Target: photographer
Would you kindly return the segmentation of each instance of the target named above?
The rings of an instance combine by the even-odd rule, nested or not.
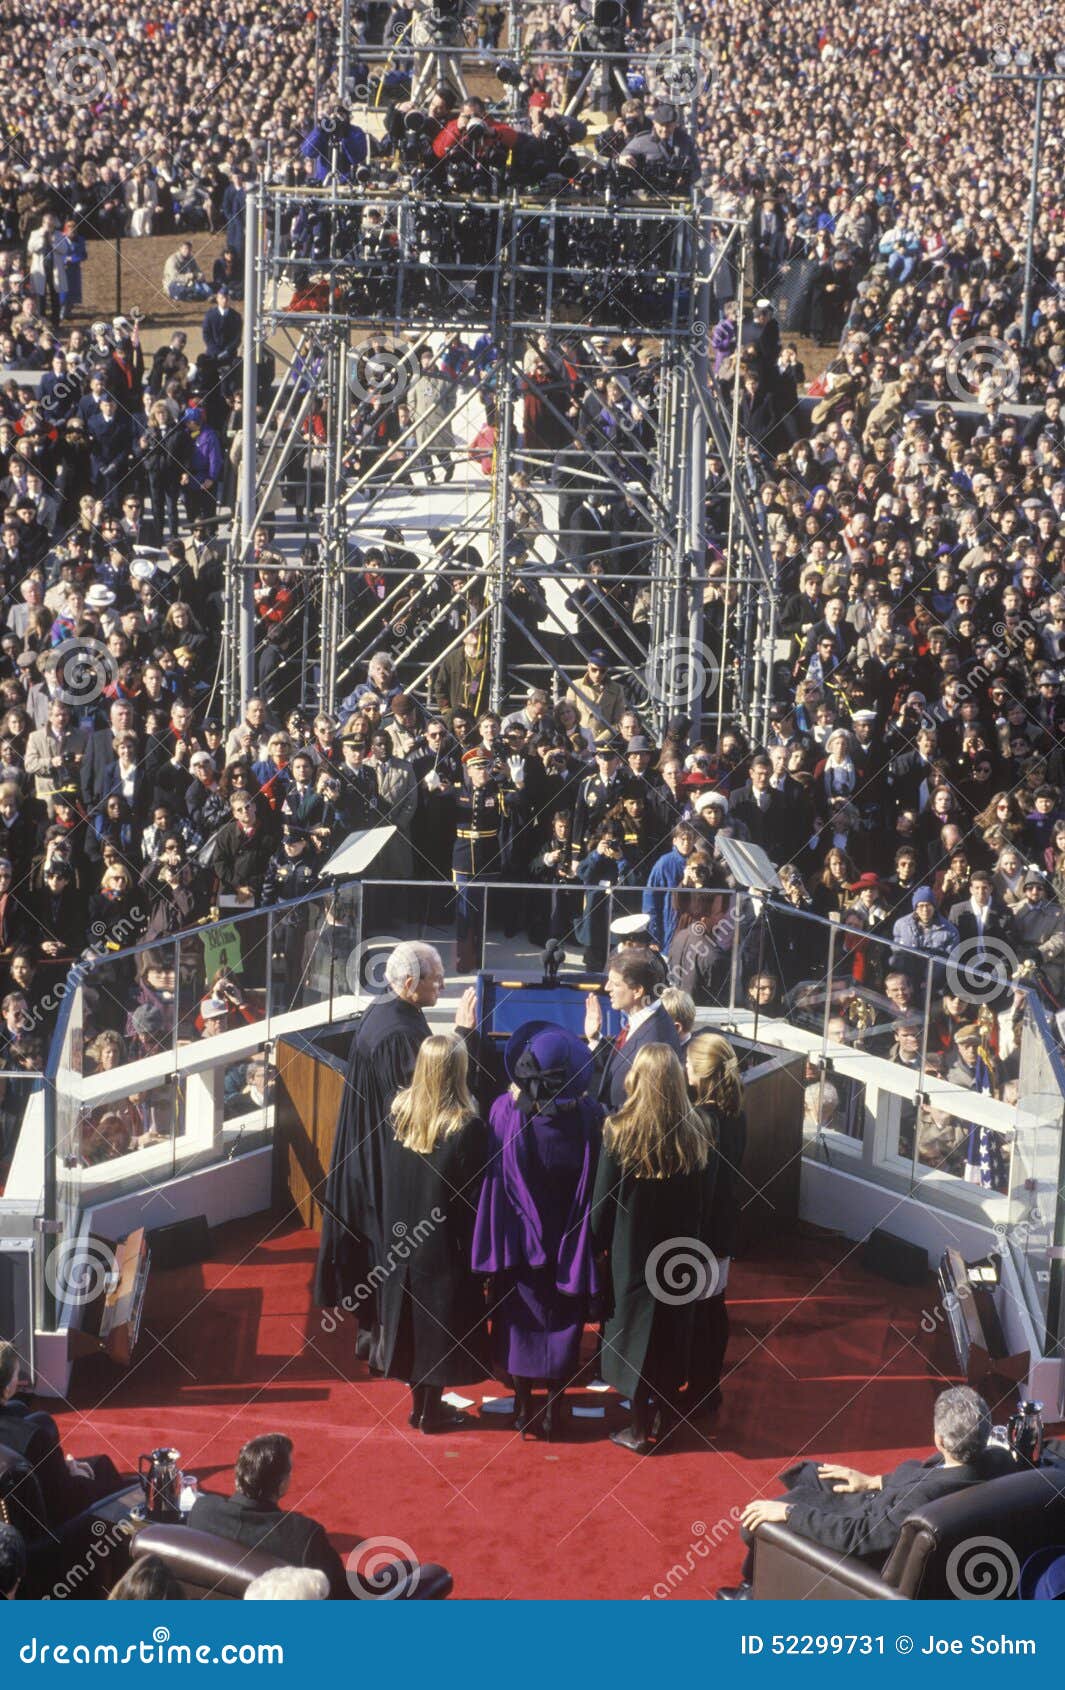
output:
[[[399,148],[405,162],[417,163],[430,158],[433,144],[440,133],[454,119],[458,96],[449,83],[441,82],[435,88],[423,107],[411,100],[399,101],[390,107],[386,119],[386,133]]]
[[[300,149],[301,157],[313,160],[312,179],[318,185],[334,178],[343,184],[354,181],[358,170],[369,163],[372,158],[390,152],[392,144],[391,138],[376,140],[351,121],[348,108],[339,102],[331,112],[316,123],[304,140]]]
[[[636,136],[651,134],[651,124],[647,117],[643,100],[635,98],[626,101],[622,106],[620,114],[609,127],[603,129],[595,139],[595,148],[598,155],[606,159],[615,159]]]
[[[623,148],[618,157],[618,165],[635,173],[641,185],[660,191],[664,187],[688,188],[698,181],[700,172],[695,146],[691,136],[679,125],[677,110],[670,102],[657,101],[651,112],[651,131],[636,134]]]
[[[486,104],[481,98],[473,97],[464,102],[457,117],[446,123],[431,145],[435,158],[442,159],[459,148],[473,163],[486,164],[503,150],[511,151],[517,144],[519,137],[518,131],[506,124],[496,122],[488,117]]]

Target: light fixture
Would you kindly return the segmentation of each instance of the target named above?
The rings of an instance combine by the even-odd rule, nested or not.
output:
[[[1026,70],[1032,67],[1032,55],[1028,50],[1019,49],[1014,56],[1014,62],[1017,68],[1021,70]]]

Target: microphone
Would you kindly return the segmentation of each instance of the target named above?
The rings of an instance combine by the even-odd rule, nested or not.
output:
[[[545,984],[553,986],[564,959],[565,948],[562,941],[552,937],[547,940],[541,959]]]

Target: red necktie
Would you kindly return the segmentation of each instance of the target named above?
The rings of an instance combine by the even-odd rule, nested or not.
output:
[[[627,1025],[620,1030],[615,1039],[615,1049],[619,1051],[623,1048],[629,1035],[629,1029]]]

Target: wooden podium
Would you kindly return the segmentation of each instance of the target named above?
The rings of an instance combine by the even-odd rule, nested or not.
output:
[[[275,1057],[276,1070],[275,1159],[278,1203],[297,1211],[305,1227],[320,1232],[322,1220],[322,1198],[331,1161],[347,1066],[346,1052],[351,1029],[340,1026],[323,1035],[290,1034],[278,1040]]]

